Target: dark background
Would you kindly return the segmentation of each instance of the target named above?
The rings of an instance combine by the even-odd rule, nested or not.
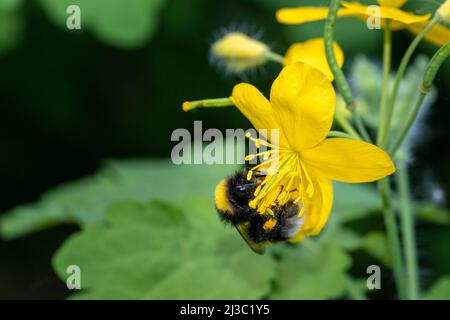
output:
[[[52,24],[38,3],[30,0],[25,2],[20,11],[24,18],[24,36],[13,49],[0,53],[0,213],[17,205],[34,201],[46,190],[61,183],[94,173],[105,159],[135,157],[169,157],[172,144],[169,137],[175,128],[193,128],[193,120],[202,120],[204,127],[227,128],[248,127],[249,123],[235,110],[201,110],[191,113],[182,112],[181,103],[185,100],[227,96],[239,78],[225,75],[208,63],[208,48],[221,27],[263,31],[263,40],[271,44],[274,51],[284,54],[290,43],[321,35],[323,24],[313,23],[303,26],[284,26],[277,23],[274,16],[275,8],[310,3],[327,5],[327,1],[187,0],[168,0],[162,11],[157,34],[138,49],[121,49],[101,43],[87,31],[69,32]],[[53,274],[50,263],[51,256],[68,235],[76,230],[76,226],[66,225],[10,242],[0,241],[0,298],[62,298],[68,293]],[[449,192],[450,178],[448,138],[449,110],[450,67],[448,61],[441,71],[436,83],[441,95],[429,114],[428,122],[432,129],[418,149],[413,164],[413,191],[421,197],[428,191],[422,186],[425,175]],[[352,57],[362,52],[377,62],[381,54],[381,31],[367,31],[361,21],[346,19],[338,21],[337,38],[346,55],[346,71],[351,65]],[[427,277],[430,271],[447,274],[450,266],[445,254],[450,235],[446,227],[419,225],[419,246],[430,244],[431,251],[421,252],[422,277]],[[266,93],[280,66],[270,64],[245,77]],[[397,65],[412,36],[406,31],[394,32],[394,65]],[[409,7],[428,12],[437,6],[429,1],[414,1]],[[425,43],[418,51],[431,55],[436,48]]]

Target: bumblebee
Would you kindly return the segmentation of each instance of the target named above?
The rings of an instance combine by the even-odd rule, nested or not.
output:
[[[296,234],[301,228],[303,224],[303,216],[299,217],[300,205],[290,201],[282,206],[275,206],[271,208],[273,213],[263,214],[259,213],[248,205],[249,201],[253,199],[255,190],[264,177],[264,175],[253,175],[251,180],[247,180],[247,172],[245,170],[236,173],[234,176],[222,180],[217,186],[215,190],[215,203],[218,214],[221,220],[225,223],[235,226],[239,233],[253,251],[259,254],[264,254],[265,244],[275,242],[287,240]]]

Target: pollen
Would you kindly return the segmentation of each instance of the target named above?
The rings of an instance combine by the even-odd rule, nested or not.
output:
[[[263,225],[263,229],[266,230],[273,230],[277,223],[277,220],[273,218],[271,218],[267,220]]]

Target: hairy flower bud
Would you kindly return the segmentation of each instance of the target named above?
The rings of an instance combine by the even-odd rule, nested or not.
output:
[[[438,16],[442,19],[442,21],[448,24],[450,23],[450,0],[446,0],[439,8],[437,11]]]
[[[240,73],[263,64],[268,60],[266,54],[270,51],[267,45],[240,32],[230,32],[215,42],[211,47],[211,54],[213,58],[224,64],[228,72],[233,73]]]

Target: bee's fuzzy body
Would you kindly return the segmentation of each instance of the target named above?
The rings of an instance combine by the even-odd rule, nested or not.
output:
[[[273,214],[261,214],[249,206],[248,202],[254,198],[254,192],[259,182],[265,177],[256,175],[247,181],[247,171],[240,171],[230,178],[222,180],[216,189],[215,195],[217,212],[222,221],[233,224],[244,238],[253,250],[261,254],[260,249],[255,250],[255,246],[259,248],[261,244],[286,240],[295,235],[301,227],[303,223],[303,217],[299,217],[300,206],[291,201],[282,206],[275,206],[272,208]]]

